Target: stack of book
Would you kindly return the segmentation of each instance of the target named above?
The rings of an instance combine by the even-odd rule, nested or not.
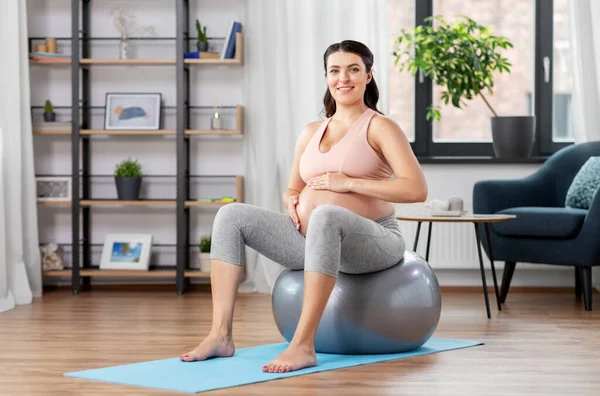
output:
[[[37,52],[33,52],[29,54],[29,58],[33,60],[43,60],[52,59],[57,61],[61,61],[63,60],[66,62],[70,61],[72,55],[68,54],[53,53]]]

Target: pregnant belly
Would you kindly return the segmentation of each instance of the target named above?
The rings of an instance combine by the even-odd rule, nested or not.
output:
[[[387,216],[393,215],[394,211],[392,205],[388,202],[354,193],[338,193],[327,190],[315,190],[307,186],[304,188],[299,197],[299,202],[296,208],[301,226],[302,235],[306,235],[311,214],[316,207],[326,204],[330,204],[346,208],[364,217],[375,221]]]

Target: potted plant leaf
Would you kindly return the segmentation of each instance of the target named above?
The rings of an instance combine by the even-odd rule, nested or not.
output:
[[[44,110],[44,114],[43,114],[45,123],[46,122],[54,122],[56,119],[56,114],[55,114],[53,106],[50,100],[46,100],[45,103]]]
[[[210,262],[211,240],[211,235],[207,236],[200,237],[200,244],[199,263],[201,272],[210,272]]]
[[[139,200],[139,194],[142,178],[142,168],[138,161],[139,160],[126,159],[117,164],[115,168],[114,174],[117,191],[118,200]]]
[[[206,26],[202,27],[198,19],[196,19],[197,41],[197,46],[198,52],[207,52],[209,47],[208,39],[206,31]]]
[[[502,56],[501,51],[514,46],[507,38],[494,35],[491,26],[483,26],[468,17],[461,16],[449,24],[441,15],[425,18],[426,24],[407,31],[403,29],[396,41],[395,64],[401,72],[407,69],[414,75],[419,72],[432,79],[433,83],[442,88],[440,99],[445,104],[451,103],[454,107],[462,109],[466,102],[479,97],[483,100],[490,111],[493,146],[496,156],[502,158],[525,158],[530,155],[534,140],[535,116],[499,116],[484,95],[493,95],[494,87],[494,73],[510,72],[511,64],[508,59]],[[440,106],[430,105],[427,114],[427,120],[441,120]]]

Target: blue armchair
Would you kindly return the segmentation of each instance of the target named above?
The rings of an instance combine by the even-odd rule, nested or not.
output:
[[[600,265],[600,193],[596,193],[589,210],[568,208],[564,206],[567,192],[575,176],[584,163],[592,156],[600,156],[600,142],[589,142],[565,147],[554,154],[533,174],[525,178],[514,180],[490,180],[480,181],[475,184],[473,194],[473,212],[481,214],[515,214],[518,218],[504,223],[493,223],[489,230],[492,257],[496,260],[505,261],[500,297],[501,303],[505,301],[517,262],[536,263],[575,266],[575,294],[579,299],[583,288],[585,311],[592,311],[592,283],[591,270],[592,266]],[[484,239],[482,243],[486,253],[490,256],[489,247]]]

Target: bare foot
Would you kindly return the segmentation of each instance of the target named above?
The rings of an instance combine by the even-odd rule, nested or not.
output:
[[[180,360],[188,362],[204,360],[215,357],[230,357],[234,355],[235,349],[233,339],[229,336],[224,336],[209,334],[206,339],[199,344],[194,350],[180,356]]]
[[[304,368],[316,366],[317,361],[314,347],[298,346],[300,345],[289,344],[286,350],[263,368],[263,372],[273,372],[278,373],[298,370]]]

